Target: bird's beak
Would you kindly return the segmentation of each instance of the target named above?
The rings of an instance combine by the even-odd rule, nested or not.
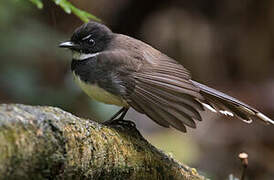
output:
[[[74,48],[78,45],[70,41],[66,41],[68,42],[64,42],[60,44],[59,45],[60,48]]]

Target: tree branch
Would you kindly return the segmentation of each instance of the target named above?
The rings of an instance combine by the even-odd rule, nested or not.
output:
[[[6,105],[0,105],[0,179],[167,179],[200,180],[205,178],[199,175],[196,170],[188,167],[177,162],[154,147],[146,141],[132,124],[117,124],[105,126],[89,120],[79,118],[58,108],[50,107],[18,105]]]

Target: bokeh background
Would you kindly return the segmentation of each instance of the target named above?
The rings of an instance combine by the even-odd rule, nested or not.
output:
[[[190,1],[174,0],[117,0],[113,1],[105,0],[84,0],[80,1],[72,0],[71,2],[78,7],[92,13],[104,21],[113,31],[132,36],[150,44],[180,62],[191,71],[194,79],[234,96],[259,109],[274,119],[274,0],[241,0],[237,1],[225,0],[194,0]],[[21,103],[35,105],[46,105],[57,106],[76,115],[101,121],[108,119],[119,108],[112,106],[106,106],[93,101],[86,96],[73,82],[70,72],[70,52],[58,48],[59,43],[69,38],[75,28],[83,23],[73,15],[69,15],[50,1],[44,0],[44,9],[40,10],[28,1],[24,1],[0,1],[0,103]],[[196,168],[208,177],[215,179],[226,179],[230,173],[240,177],[241,169],[240,161],[236,158],[239,152],[246,151],[249,155],[249,166],[247,172],[248,179],[274,179],[274,128],[260,123],[246,124],[231,118],[216,115],[212,113],[204,114],[204,121],[198,124],[197,130],[189,129],[187,134],[180,133],[175,130],[162,128],[145,117],[131,110],[126,118],[135,121],[139,129],[151,143],[167,152],[178,160]]]

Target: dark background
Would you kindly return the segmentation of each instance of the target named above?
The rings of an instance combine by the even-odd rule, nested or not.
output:
[[[72,3],[78,7],[92,13],[104,21],[113,31],[132,36],[150,44],[168,55],[181,62],[187,69],[191,70],[194,79],[234,96],[259,109],[273,119],[274,115],[274,50],[274,1],[246,0],[233,1],[229,0],[194,0],[190,1],[174,0],[145,0],[117,0],[113,1],[105,0],[87,0],[79,1],[73,0]],[[0,103],[21,103],[35,105],[46,105],[57,106],[79,116],[101,120],[107,119],[119,108],[100,104],[91,100],[73,83],[70,71],[70,52],[58,48],[59,43],[69,38],[75,28],[83,23],[73,15],[69,15],[50,1],[44,1],[44,10],[39,10],[28,1],[0,1],[0,56],[1,60],[0,71]],[[274,173],[274,128],[260,123],[246,124],[237,120],[216,115],[212,113],[204,114],[204,121],[198,125],[197,130],[191,130],[186,134],[162,128],[138,113],[131,111],[126,118],[135,121],[140,130],[150,142],[181,161],[196,168],[212,179],[226,179],[230,173],[239,176],[241,169],[240,162],[237,158],[238,153],[245,151],[249,154],[249,165],[247,173],[249,179],[273,179]]]

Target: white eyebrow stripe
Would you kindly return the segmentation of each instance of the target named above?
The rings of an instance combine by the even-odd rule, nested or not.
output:
[[[91,37],[91,35],[89,35],[83,38],[81,39],[84,40],[85,40]]]
[[[78,60],[84,60],[89,58],[94,57],[100,54],[100,53],[97,52],[97,53],[86,54],[82,53],[73,53],[73,59]]]

